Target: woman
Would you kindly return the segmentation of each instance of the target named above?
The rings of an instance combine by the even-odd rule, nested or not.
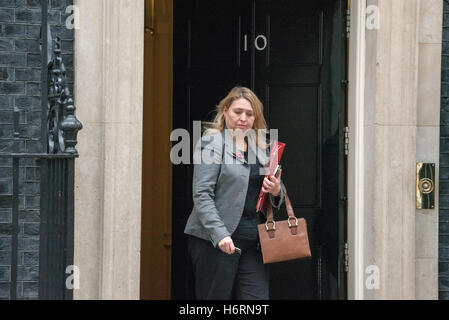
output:
[[[266,140],[259,134],[266,132],[266,124],[263,114],[263,105],[250,89],[243,87],[234,87],[218,105],[215,119],[196,146],[194,157],[193,194],[194,207],[186,225],[185,231],[189,236],[189,250],[195,275],[195,290],[197,299],[269,299],[269,276],[267,266],[263,264],[258,238],[257,225],[265,221],[265,212],[256,212],[256,204],[261,187],[268,194],[273,207],[279,208],[283,201],[285,187],[280,180],[281,170],[276,177],[264,178],[264,167],[268,165],[269,149]]]

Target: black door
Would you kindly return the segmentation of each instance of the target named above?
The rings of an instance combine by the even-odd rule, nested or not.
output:
[[[174,0],[174,85],[173,102],[174,128],[184,128],[192,132],[192,121],[197,120],[208,121],[212,119],[214,108],[233,86],[242,85],[251,88],[263,102],[265,117],[270,128],[279,130],[279,140],[287,144],[282,163],[284,168],[283,177],[297,217],[306,217],[312,249],[313,259],[271,265],[271,299],[344,299],[346,295],[346,281],[344,261],[345,226],[344,180],[345,174],[344,144],[346,56],[345,5],[343,0],[238,0],[232,1]],[[187,257],[183,229],[193,205],[191,186],[193,165],[173,165],[173,298],[193,298],[193,285]],[[286,211],[282,208],[278,218],[286,218]]]

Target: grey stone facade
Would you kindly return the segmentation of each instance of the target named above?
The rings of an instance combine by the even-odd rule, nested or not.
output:
[[[40,42],[39,38],[41,18],[40,0],[0,0],[0,152],[42,152],[42,147],[40,139],[41,125],[41,105],[40,90],[41,68]],[[39,162],[34,159],[22,159],[20,163],[19,204],[19,226],[17,292],[17,299],[38,299],[39,253],[39,211],[40,205]],[[10,201],[5,201],[12,193],[12,159],[0,158],[0,299],[10,299],[12,211]],[[62,51],[71,89],[73,86],[73,30],[65,27],[66,20],[72,13],[66,13],[66,7],[72,4],[72,0],[48,0],[49,8],[48,18],[53,38],[57,36],[62,39]],[[14,111],[19,112],[18,128],[14,124]],[[14,136],[15,131],[19,132],[19,136]]]

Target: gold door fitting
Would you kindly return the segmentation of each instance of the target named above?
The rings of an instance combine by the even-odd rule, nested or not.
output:
[[[156,35],[155,34],[155,26],[154,28],[155,20],[155,0],[145,0],[145,32],[150,34],[152,36]]]
[[[417,163],[416,170],[416,209],[435,209],[435,163],[423,163],[419,162],[421,163]]]

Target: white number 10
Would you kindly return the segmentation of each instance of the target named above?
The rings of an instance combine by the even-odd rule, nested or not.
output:
[[[263,51],[266,48],[267,44],[267,38],[263,35],[259,35],[255,38],[254,43],[255,48],[259,51]],[[247,36],[245,33],[244,38],[244,51],[246,52],[248,48],[247,47]],[[258,40],[261,39],[263,40],[263,46],[259,46]]]

